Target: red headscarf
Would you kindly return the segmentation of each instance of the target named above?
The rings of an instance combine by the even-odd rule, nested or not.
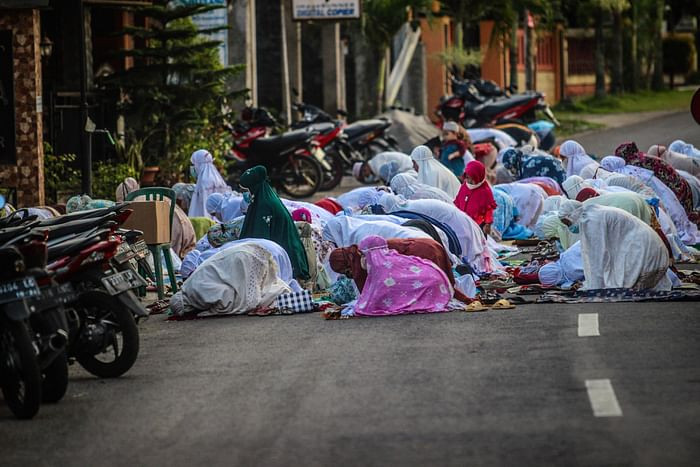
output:
[[[579,191],[579,192],[576,197],[576,201],[582,202],[588,199],[593,198],[599,196],[599,194],[595,189],[588,187],[586,187]]]
[[[330,198],[325,198],[318,201],[314,204],[328,211],[333,214],[335,214],[343,210],[342,206],[334,200]]]
[[[464,174],[470,178],[477,186],[473,188],[467,187],[466,177],[454,201],[455,205],[475,220],[478,224],[491,223],[493,219],[493,211],[497,206],[490,187],[485,179],[486,172],[485,167],[480,161],[470,161],[466,166]]]

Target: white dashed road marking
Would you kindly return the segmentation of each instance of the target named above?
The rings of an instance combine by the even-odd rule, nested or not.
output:
[[[599,336],[600,335],[599,331],[598,314],[596,313],[582,313],[578,315],[578,336],[581,337]]]
[[[597,379],[595,380],[586,380],[586,386],[594,416],[599,417],[615,417],[622,416],[622,411],[617,400],[614,390],[609,379]]]

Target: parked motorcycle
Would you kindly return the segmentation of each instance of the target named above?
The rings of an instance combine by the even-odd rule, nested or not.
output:
[[[126,220],[131,211],[127,209],[128,202],[114,207],[80,212],[41,221],[34,221],[19,227],[11,242],[18,243],[28,236],[42,234],[48,239],[47,259],[49,263],[45,269],[58,286],[43,286],[36,306],[41,307],[40,303],[61,303],[67,310],[69,331],[68,336],[68,357],[73,361],[77,360],[86,370],[99,377],[117,377],[129,370],[137,358],[139,347],[139,335],[135,319],[147,318],[148,312],[133,294],[132,289],[145,286],[145,281],[131,268],[118,269],[113,261],[123,240],[115,234],[117,227]]]
[[[535,91],[527,91],[523,93],[508,95],[494,84],[489,87],[480,82],[481,89],[486,91],[486,95],[481,93],[473,81],[467,80],[458,80],[453,75],[452,80],[453,95],[442,99],[436,111],[438,117],[442,120],[451,120],[460,122],[465,128],[483,127],[513,121],[523,124],[531,123],[536,120],[536,111],[541,110],[555,124],[560,125],[546,101],[543,93]]]
[[[300,128],[319,123],[341,123],[343,127],[343,135],[344,139],[339,142],[341,149],[352,151],[352,157],[347,157],[346,164],[351,168],[353,162],[368,160],[379,152],[390,151],[400,151],[397,141],[391,136],[386,133],[391,124],[389,118],[381,118],[362,120],[347,124],[343,119],[339,120],[333,119],[328,113],[313,105],[301,102],[293,104],[295,108],[301,117],[293,124],[291,128]],[[343,111],[339,111],[339,115],[344,118],[347,114]]]
[[[304,150],[312,151],[311,142],[318,133],[313,131],[299,130],[276,136],[268,136],[268,128],[255,123],[251,124],[244,121],[227,126],[234,137],[234,143],[230,153],[224,156],[229,162],[227,169],[228,173],[228,183],[233,187],[238,187],[241,175],[247,169],[257,165],[262,165],[266,167],[270,179],[273,185],[291,197],[300,198],[311,196],[319,190],[323,181],[323,171],[317,159],[304,154]]]
[[[21,254],[15,247],[0,248],[0,262],[4,265],[0,283],[0,383],[5,402],[17,418],[28,419],[33,418],[38,412],[41,402],[42,377],[37,358],[28,327],[30,312],[26,300],[39,294],[39,289],[34,278],[23,274],[25,268]]]

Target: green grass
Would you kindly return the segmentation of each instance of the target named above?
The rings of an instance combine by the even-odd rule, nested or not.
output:
[[[609,96],[602,98],[589,97],[575,100],[569,103],[560,103],[554,108],[555,112],[601,114],[670,110],[688,108],[694,91],[683,91],[667,90],[658,92],[647,91],[631,94],[625,94],[618,96]]]
[[[559,137],[565,137],[579,133],[605,128],[605,125],[588,121],[572,116],[564,115],[557,113],[556,115],[561,125],[556,130],[556,135]]]

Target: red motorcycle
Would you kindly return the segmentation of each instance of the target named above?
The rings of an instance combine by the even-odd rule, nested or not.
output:
[[[305,130],[313,135],[308,145],[297,148],[295,154],[315,161],[319,164],[323,178],[318,190],[329,190],[334,188],[341,182],[344,170],[343,162],[332,144],[342,134],[343,128],[340,123],[322,123],[298,128],[293,127],[293,131],[281,135],[296,134],[294,130]],[[245,108],[242,113],[242,120],[229,127],[235,142],[232,154],[237,160],[242,162],[247,159],[246,152],[253,141],[268,137],[272,131],[281,128],[276,120],[267,110],[260,108]]]
[[[323,179],[323,170],[317,159],[304,154],[304,150],[310,151],[312,147],[311,142],[318,132],[303,130],[288,132],[281,135],[269,136],[271,129],[276,126],[276,121],[266,110],[248,108],[243,110],[243,119],[232,124],[225,124],[235,140],[230,153],[225,156],[230,162],[227,167],[229,185],[237,187],[242,173],[249,168],[259,164],[265,166],[271,181],[274,186],[292,197],[301,198],[310,196],[320,189]]]
[[[480,92],[476,85],[469,81],[461,81],[452,76],[453,95],[443,99],[435,112],[442,121],[450,120],[460,122],[464,128],[474,128],[490,126],[500,123],[533,123],[536,119],[535,111],[540,110],[555,124],[560,125],[547,103],[543,93],[535,91],[528,91],[524,93],[507,95],[503,93],[501,97],[485,96]]]

